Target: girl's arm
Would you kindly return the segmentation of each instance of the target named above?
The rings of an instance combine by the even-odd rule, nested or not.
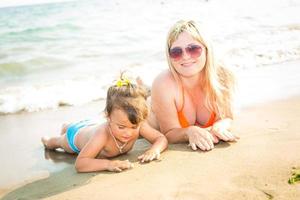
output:
[[[167,148],[168,142],[165,136],[157,130],[152,127],[147,123],[149,122],[143,122],[140,128],[140,135],[142,136],[152,144],[151,148],[145,152],[145,153],[138,157],[138,159],[142,162],[147,162],[151,161],[155,159],[159,159],[160,155],[161,151],[162,152]]]
[[[124,169],[127,169],[132,167],[132,165],[128,160],[124,161],[114,160],[116,161],[111,161],[107,159],[96,159],[97,155],[101,152],[105,145],[107,141],[108,137],[103,126],[99,129],[95,131],[98,131],[92,136],[88,142],[81,151],[78,156],[75,163],[75,167],[78,173],[79,172],[85,172],[102,171],[104,170],[120,172]]]

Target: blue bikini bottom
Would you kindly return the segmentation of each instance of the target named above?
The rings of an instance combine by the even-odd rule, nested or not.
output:
[[[79,122],[70,124],[67,129],[66,134],[67,139],[69,146],[74,152],[79,153],[80,151],[76,145],[75,146],[75,141],[76,137],[79,132],[80,129],[87,126],[94,124],[96,123],[89,120],[84,120]]]

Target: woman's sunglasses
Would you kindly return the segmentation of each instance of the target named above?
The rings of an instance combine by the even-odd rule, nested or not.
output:
[[[187,54],[193,58],[197,58],[201,55],[202,51],[202,47],[198,45],[190,45],[185,48],[184,48]],[[176,61],[180,60],[183,56],[183,52],[184,50],[180,47],[175,47],[171,49],[170,48],[169,53],[170,57]]]

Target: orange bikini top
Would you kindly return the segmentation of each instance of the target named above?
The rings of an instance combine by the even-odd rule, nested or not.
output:
[[[183,112],[184,104],[184,91],[182,86],[183,100],[182,108],[177,112],[179,121],[182,128],[185,128],[190,126],[190,125],[185,116]],[[195,125],[196,125],[202,128],[206,128],[212,126],[215,121],[215,118],[216,116],[214,112],[213,111],[209,119],[206,124],[202,125],[196,121]]]

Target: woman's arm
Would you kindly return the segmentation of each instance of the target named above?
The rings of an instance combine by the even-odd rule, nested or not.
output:
[[[181,129],[178,119],[176,103],[175,97],[178,96],[177,87],[175,81],[169,72],[165,73],[159,75],[153,82],[151,92],[151,106],[160,128],[160,130],[165,136],[170,131],[174,132],[177,136],[176,137],[174,142],[184,142],[188,140],[182,141],[178,141],[176,138],[184,138],[185,132],[183,131],[179,132],[175,131],[175,132],[171,130],[177,130]],[[173,140],[172,135],[174,134],[170,134],[168,140],[170,139]]]
[[[165,135],[170,143],[174,143],[189,142],[192,148],[196,151],[197,147],[203,150],[209,150],[214,147],[213,142],[214,140],[211,134],[205,129],[200,128],[196,126],[192,126],[185,128],[181,128],[178,118],[177,109],[175,101],[176,94],[178,97],[178,89],[176,85],[175,81],[171,76],[171,74],[164,73],[159,76],[155,79],[153,83],[151,93],[152,91],[151,97],[152,109],[155,115],[160,127],[161,132]]]

